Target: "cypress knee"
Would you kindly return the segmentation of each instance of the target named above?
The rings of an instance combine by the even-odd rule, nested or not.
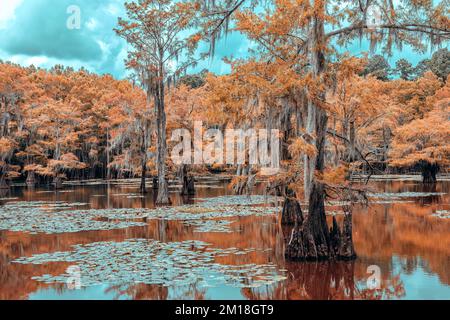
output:
[[[183,179],[183,184],[182,188],[181,195],[195,195],[195,181],[194,177],[190,176],[184,176]]]
[[[36,185],[36,181],[35,174],[33,171],[29,171],[27,177],[26,181],[26,185],[29,187],[34,187]]]
[[[352,260],[356,258],[356,253],[354,249],[352,234],[352,213],[346,213],[344,218],[343,227],[339,249],[338,258],[342,260]]]
[[[153,177],[152,182],[152,186],[153,190],[157,190],[158,188],[158,179],[157,177]]]
[[[289,198],[289,197],[285,199],[285,200],[282,212],[282,224],[285,225],[296,225],[294,224],[302,225],[303,223],[303,216],[301,208],[299,202],[294,198]]]
[[[9,186],[5,178],[3,177],[1,177],[0,180],[0,189],[9,189]]]
[[[436,183],[437,182],[437,178],[436,176],[439,170],[439,166],[435,163],[433,164],[427,161],[421,161],[419,164],[422,173],[423,183],[428,184]]]
[[[55,189],[61,189],[63,185],[63,182],[61,177],[55,177],[53,182]]]

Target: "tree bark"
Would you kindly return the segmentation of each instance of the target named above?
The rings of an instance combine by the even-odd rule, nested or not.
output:
[[[195,180],[193,176],[188,175],[187,165],[182,165],[180,169],[179,177],[182,184],[181,195],[185,196],[190,195],[195,195]]]
[[[388,153],[390,140],[391,134],[389,128],[385,127],[383,127],[383,150],[382,161],[387,161],[388,157]]]
[[[353,162],[357,160],[356,143],[356,137],[355,124],[353,120],[350,122],[349,131],[349,139],[348,152],[348,160],[349,162]]]
[[[9,186],[4,176],[1,176],[0,179],[0,189],[9,189]]]
[[[26,183],[28,187],[34,187],[36,184],[35,172],[33,171],[29,171],[27,175]]]
[[[170,203],[168,188],[168,184],[166,178],[166,157],[167,153],[166,130],[166,124],[165,103],[164,96],[165,92],[163,78],[163,67],[161,63],[159,70],[160,78],[158,82],[158,87],[156,91],[155,103],[157,111],[157,159],[158,181],[158,193],[157,197],[156,204],[163,205],[171,204]]]
[[[423,181],[424,184],[435,184],[437,181],[437,174],[439,171],[439,166],[435,163],[433,164],[427,161],[420,161],[419,165],[421,169]]]
[[[341,260],[352,260],[356,259],[356,253],[354,249],[352,233],[352,212],[347,212],[349,213],[345,213],[342,232],[339,245],[338,258]]]
[[[292,198],[288,197],[285,200],[282,212],[282,224],[285,225],[302,225],[303,223],[303,216],[300,204],[296,198]]]
[[[147,172],[146,159],[143,159],[142,162],[142,172],[140,186],[140,191],[143,195],[144,194],[147,192],[146,189],[146,174]]]
[[[61,189],[63,187],[63,183],[62,178],[57,176],[57,177],[54,178],[53,182],[55,189]]]
[[[148,141],[147,137],[149,128],[148,123],[149,122],[145,122],[144,126],[142,130],[141,152],[141,158],[142,156],[141,162],[141,169],[142,167],[141,177],[140,190],[142,194],[143,194],[147,193],[146,186],[147,163]]]
[[[107,127],[106,136],[106,174],[106,180],[110,180],[111,178],[111,169],[109,165],[110,163],[110,150],[109,133],[109,127]]]

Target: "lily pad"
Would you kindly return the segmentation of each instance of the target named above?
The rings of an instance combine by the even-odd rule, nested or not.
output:
[[[81,272],[81,285],[85,287],[104,284],[139,283],[172,286],[201,283],[202,287],[212,287],[222,285],[227,285],[244,288],[270,285],[285,279],[283,273],[273,264],[256,265],[258,264],[228,265],[217,263],[214,258],[224,255],[237,255],[263,250],[249,249],[241,250],[236,248],[222,249],[211,248],[209,244],[199,241],[190,241],[166,243],[147,239],[134,239],[121,242],[101,242],[84,245],[73,245],[73,251],[41,254],[17,259],[12,263],[27,264],[44,264],[54,262],[67,262],[78,266]],[[57,275],[44,274],[33,278],[38,281],[48,283],[66,283],[74,276],[68,273]]]

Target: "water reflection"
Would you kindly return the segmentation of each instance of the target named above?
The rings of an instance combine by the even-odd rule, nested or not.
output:
[[[49,299],[53,298],[126,299],[299,299],[420,299],[434,298],[450,299],[450,220],[431,216],[437,210],[449,210],[449,182],[440,182],[431,189],[414,182],[389,181],[372,184],[380,192],[424,192],[443,193],[447,195],[401,199],[406,201],[374,204],[367,209],[358,210],[354,216],[354,239],[358,260],[350,263],[340,262],[303,263],[286,261],[284,257],[285,242],[291,230],[281,227],[275,217],[238,217],[233,220],[234,233],[196,233],[193,228],[177,221],[149,220],[146,226],[115,230],[47,235],[34,235],[18,232],[0,231],[0,299]],[[256,248],[262,250],[241,256],[233,255],[215,258],[217,263],[231,265],[275,263],[280,270],[286,270],[287,279],[265,287],[244,289],[225,286],[206,288],[193,284],[186,286],[166,286],[138,284],[105,285],[84,289],[76,293],[67,289],[64,284],[50,285],[30,279],[45,274],[59,275],[65,272],[68,263],[52,263],[41,265],[21,265],[10,262],[20,257],[43,253],[70,250],[72,245],[106,241],[120,242],[133,238],[157,240],[163,242],[178,242],[190,240],[199,240],[210,244],[215,248]],[[87,203],[89,208],[153,208],[154,204],[151,193],[145,197],[140,197],[137,185],[118,185],[74,186],[57,193],[44,189],[14,188],[1,197],[16,198],[22,201],[58,201]],[[214,182],[199,188],[197,198],[212,197],[230,194],[225,182]],[[369,276],[368,266],[377,265],[381,271],[382,286],[380,290],[369,290],[366,283]],[[194,198],[184,198],[172,193],[172,200],[175,205],[196,202]]]

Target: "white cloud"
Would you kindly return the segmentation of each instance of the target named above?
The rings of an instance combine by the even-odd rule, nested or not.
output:
[[[8,21],[13,20],[15,17],[14,13],[15,13],[16,8],[24,1],[22,0],[0,0],[0,29],[2,29],[6,28]]]
[[[98,25],[98,21],[96,19],[92,18],[87,22],[85,23],[87,24],[85,24],[88,29],[91,30],[91,31],[96,29]]]
[[[49,59],[48,57],[42,56],[35,56],[27,58],[26,58],[24,62],[25,65],[29,65],[42,66],[48,63]]]
[[[106,11],[110,14],[114,16],[116,16],[120,13],[121,9],[120,8],[117,4],[111,3],[106,7]]]
[[[110,52],[110,46],[108,44],[101,40],[97,40],[96,42],[97,42],[99,46],[102,51],[104,56],[109,54]]]

